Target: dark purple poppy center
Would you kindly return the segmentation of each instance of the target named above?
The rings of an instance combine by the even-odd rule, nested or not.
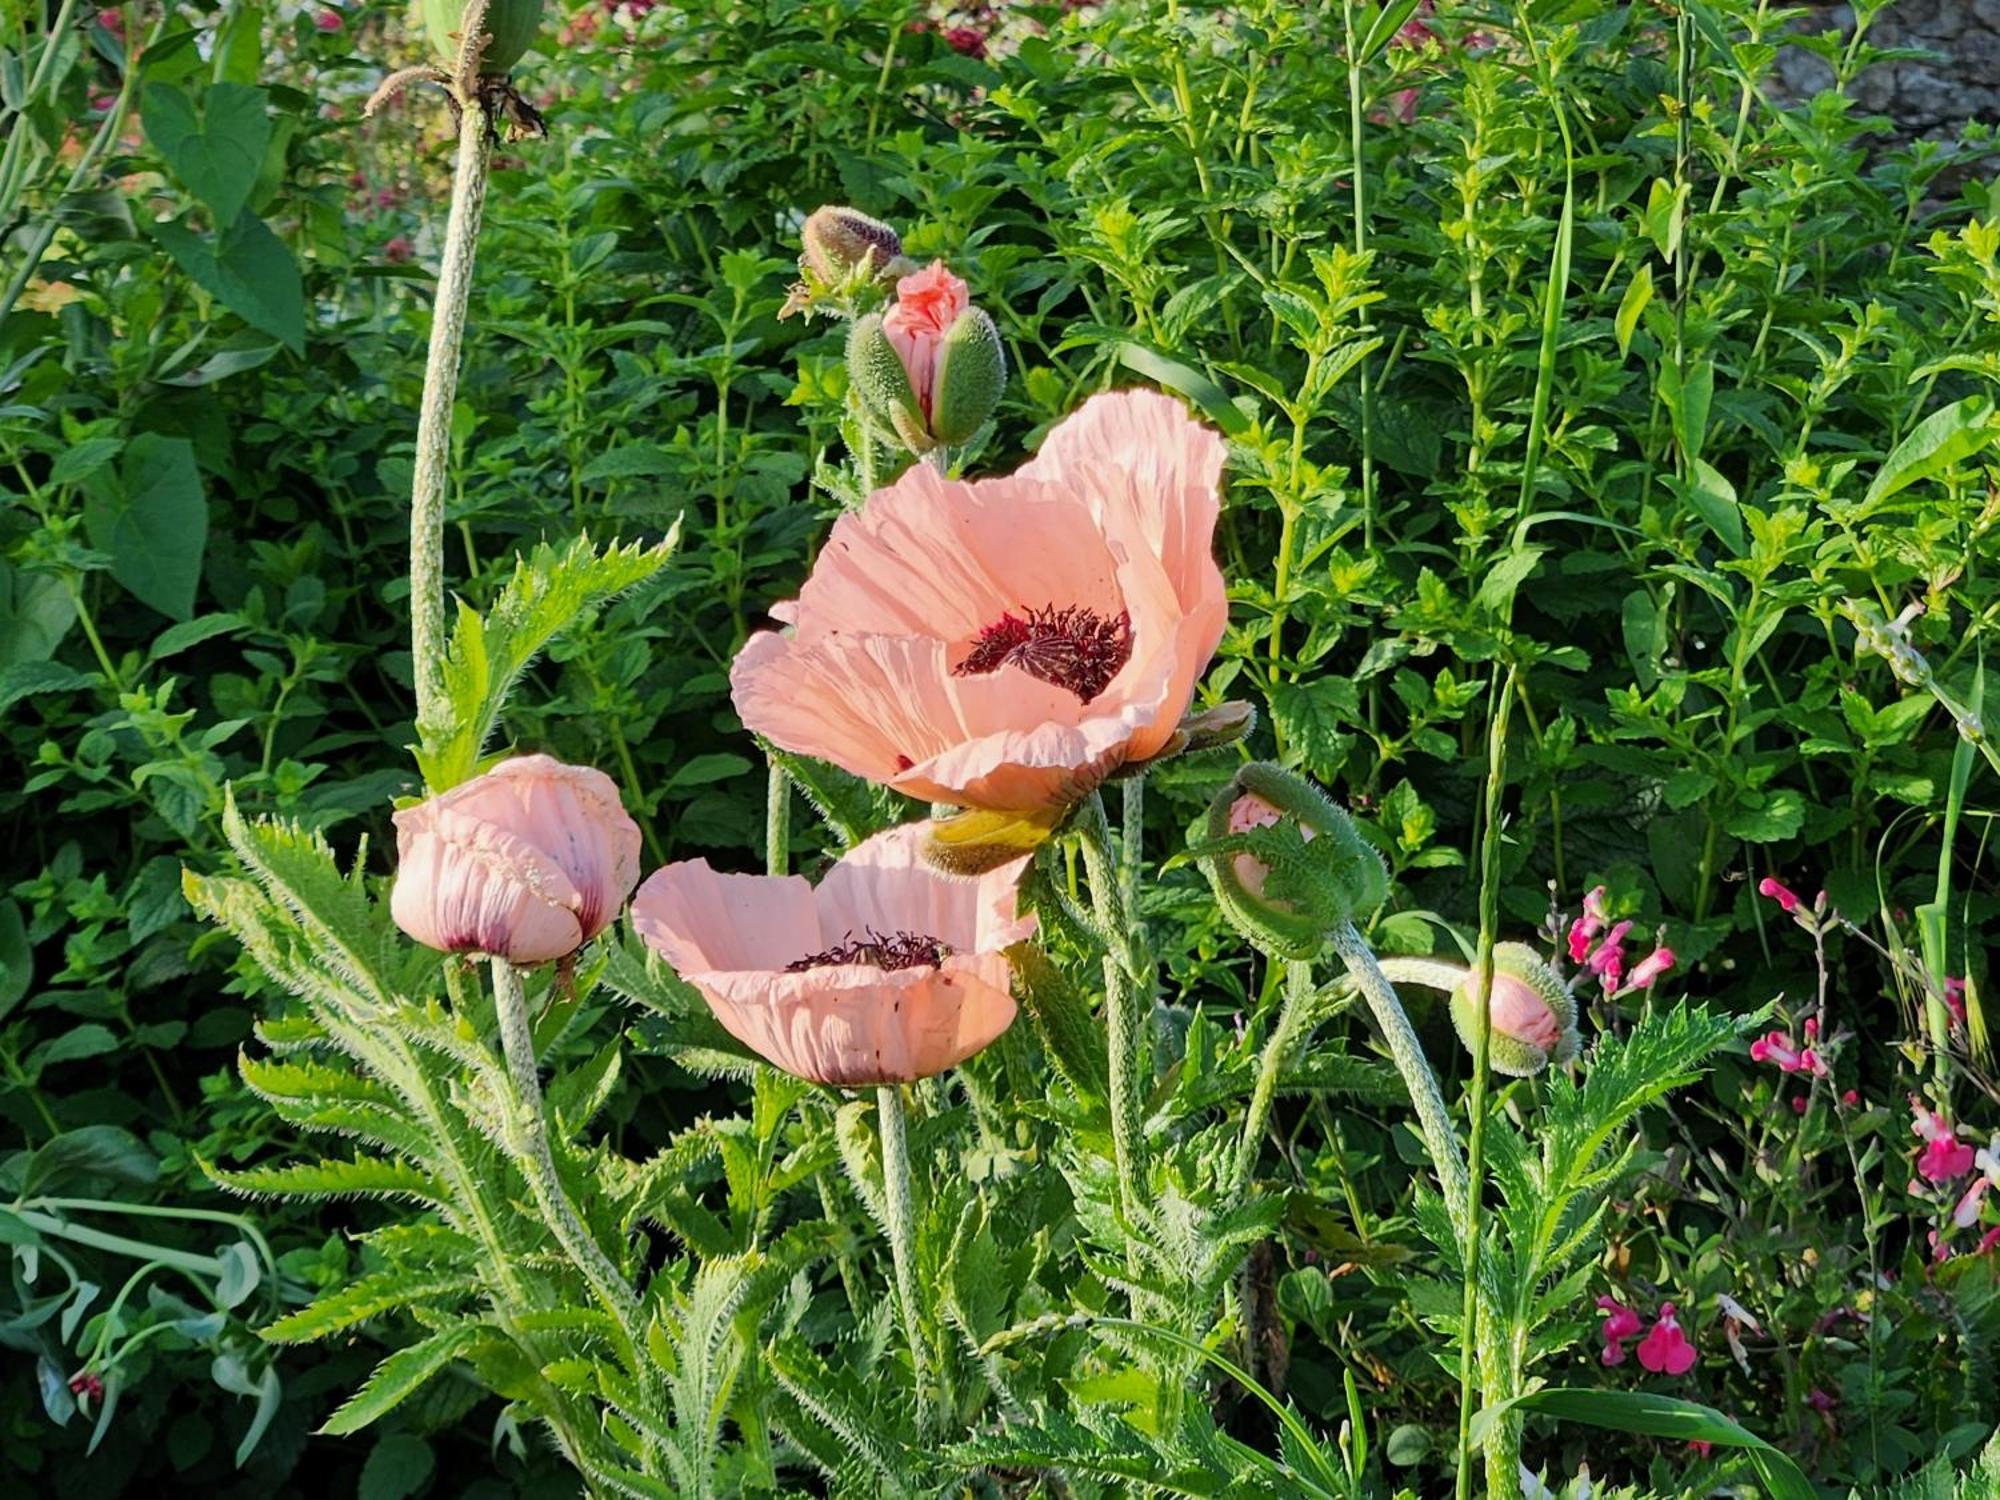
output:
[[[938,939],[910,931],[897,931],[886,935],[869,927],[859,939],[851,931],[841,943],[823,951],[792,961],[786,965],[786,972],[800,972],[826,966],[862,964],[889,971],[941,964],[952,950]]]
[[[1129,613],[1121,612],[1113,619],[1083,606],[1048,606],[1017,615],[1010,611],[980,631],[969,654],[953,670],[956,676],[987,674],[1012,664],[1038,679],[1070,691],[1086,704],[1102,693],[1131,657],[1133,641]]]

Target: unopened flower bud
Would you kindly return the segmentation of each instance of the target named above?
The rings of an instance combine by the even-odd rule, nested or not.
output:
[[[1503,943],[1495,946],[1490,1004],[1489,1061],[1493,1070],[1506,1076],[1525,1077],[1540,1073],[1551,1063],[1565,1063],[1576,1057],[1581,1045],[1574,1000],[1564,982],[1532,948],[1518,943]],[[1477,971],[1468,973],[1450,996],[1450,1009],[1455,1026],[1468,1050],[1477,1052]]]
[[[477,778],[395,814],[399,863],[390,908],[397,925],[416,941],[448,953],[489,955],[526,966],[565,957],[614,921],[638,880],[641,835],[621,805],[615,784],[600,771],[565,765],[544,754],[509,759]]]
[[[491,0],[486,7],[482,29],[487,39],[478,59],[478,73],[483,77],[503,77],[520,61],[536,37],[542,22],[542,0]],[[435,52],[449,63],[455,64],[460,54],[464,19],[469,0],[423,0],[423,13],[426,30]]]
[[[960,445],[969,441],[992,415],[1004,390],[1006,374],[1004,347],[990,316],[969,305],[967,285],[937,261],[927,268],[897,281],[897,301],[882,314],[857,320],[849,344],[850,380],[871,416],[913,453],[921,454],[939,445]]]
[[[902,247],[899,235],[891,226],[849,207],[828,204],[812,212],[802,227],[802,268],[830,286],[843,282],[857,267],[868,266],[878,275],[888,273],[901,258]]]
[[[1333,929],[1380,904],[1388,892],[1387,872],[1378,853],[1361,836],[1346,813],[1306,780],[1274,764],[1255,763],[1242,767],[1210,804],[1204,845],[1197,852],[1223,911],[1251,942],[1280,958],[1312,958]]]

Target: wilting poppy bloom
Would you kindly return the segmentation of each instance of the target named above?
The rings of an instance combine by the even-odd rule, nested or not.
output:
[[[1222,576],[1211,553],[1224,444],[1170,396],[1125,390],[1094,397],[1052,430],[1036,458],[1011,476],[958,483],[920,465],[838,522],[798,600],[781,611],[791,630],[753,635],[731,669],[734,702],[746,726],[786,749],[830,761],[920,799],[1007,813],[1057,809],[1084,797],[1118,766],[1156,755],[1174,735],[1224,629],[1227,607]]]
[[[445,952],[485,954],[526,966],[567,956],[611,923],[638,879],[641,831],[621,806],[616,785],[604,774],[537,754],[506,760],[477,778],[393,815],[398,837],[398,868],[390,907],[396,924],[414,940]]]
[[[920,856],[924,825],[915,823],[875,836],[847,852],[815,889],[803,876],[769,877],[716,872],[703,860],[672,863],[646,879],[632,903],[633,927],[705,998],[724,1029],[779,1068],[815,1082],[851,1087],[912,1081],[948,1069],[988,1045],[1010,1025],[1016,1012],[1005,949],[1032,934],[1035,920],[1016,916],[1015,885],[1023,860],[970,881],[937,874]]]

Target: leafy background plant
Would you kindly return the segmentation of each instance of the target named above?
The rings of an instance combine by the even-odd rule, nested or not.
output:
[[[1991,769],[1956,726],[1985,712],[2000,241],[1988,131],[1893,149],[1850,101],[1869,39],[1788,35],[1789,13],[1762,5],[1444,7],[1419,46],[1366,8],[1269,3],[995,7],[983,49],[887,0],[736,0],[565,12],[520,71],[552,131],[500,154],[454,431],[451,576],[474,609],[495,603],[520,551],[589,534],[680,544],[650,578],[574,622],[509,702],[504,737],[612,772],[658,860],[759,858],[764,780],[727,704],[726,663],[769,602],[793,592],[838,501],[812,482],[836,459],[844,390],[838,329],[779,319],[804,212],[837,198],[897,222],[914,257],[948,256],[1007,335],[1015,379],[982,465],[1004,467],[1089,391],[1144,379],[1183,393],[1233,439],[1222,552],[1236,608],[1207,696],[1258,702],[1259,742],[1354,806],[1397,881],[1369,936],[1387,952],[1447,952],[1476,925],[1478,808],[1495,683],[1517,674],[1501,911],[1524,930],[1593,886],[1679,954],[1678,987],[1724,1014],[1827,997],[1837,1076],[1807,1089],[1735,1051],[1660,1111],[1609,1195],[1588,1289],[1639,1287],[1690,1309],[1707,1359],[1678,1386],[1782,1445],[1827,1486],[1868,1485],[1979,1445],[1993,1425],[1991,1256],[1929,1264],[1939,1211],[1909,1194],[1904,1092],[1945,1065],[1967,1121],[1993,1118],[1983,1011]],[[180,868],[231,879],[226,797],[381,856],[388,797],[414,789],[401,542],[447,126],[421,103],[360,123],[367,84],[414,49],[399,7],[231,4],[10,12],[0,196],[10,287],[0,334],[0,631],[8,893],[0,903],[0,1105],[18,1138],[9,1192],[244,1214],[272,1247],[252,1290],[149,1276],[126,1305],[127,1394],[98,1434],[63,1399],[108,1300],[146,1258],[84,1246],[78,1279],[110,1290],[25,1323],[61,1278],[24,1279],[17,1214],[6,1460],[42,1487],[170,1482],[268,1494],[354,1484],[371,1497],[572,1482],[457,1366],[357,1439],[306,1438],[368,1370],[427,1326],[386,1307],[328,1353],[257,1340],[277,1309],[397,1274],[396,1213],[348,1198],[284,1207],[218,1198],[207,1175],[293,1158],[299,1138],[235,1070],[254,1021],[288,1002],[182,900]],[[1153,1111],[1180,1235],[1134,1273],[1074,1134],[1104,1128],[1094,1066],[1035,1013],[917,1127],[933,1342],[975,1415],[1040,1411],[974,1453],[1002,1490],[1059,1461],[1109,1493],[1173,1455],[1190,1493],[1231,1493],[1278,1442],[1272,1414],[1169,1339],[1115,1329],[1114,1273],[1139,1276],[1150,1323],[1201,1342],[1246,1259],[1265,1344],[1233,1354],[1307,1422],[1359,1484],[1439,1487],[1455,1428],[1402,1107],[1337,996],[1277,1111],[1252,1201],[1223,1205],[1209,1169],[1277,1014],[1282,970],[1247,960],[1187,868],[1147,890],[1168,1030]],[[576,1077],[623,1031],[591,1137],[653,1167],[636,1206],[711,1265],[783,1244],[785,1277],[692,1283],[685,1316],[720,1329],[721,1492],[764,1493],[813,1455],[865,1492],[898,1476],[916,1427],[839,1404],[896,1367],[892,1312],[838,1290],[884,1284],[869,1204],[868,1112],[772,1078],[689,1069],[685,1006],[621,951],[606,983],[661,1012],[641,1018],[600,991],[546,1038]],[[1677,1494],[1746,1474],[1730,1453],[1536,1422],[1528,1456]],[[1173,852],[1227,769],[1190,760],[1149,779],[1147,838]],[[69,1217],[223,1267],[239,1226],[79,1209]],[[1635,1384],[1596,1365],[1582,1298],[1551,1305],[1540,1336],[1561,1384]],[[1754,893],[1766,875],[1818,890],[1856,923],[1819,952]],[[1838,87],[1786,103],[1771,83],[1779,43],[1822,53]],[[1741,1365],[1720,1346],[1721,1294],[1759,1316]],[[1441,1009],[1418,1019],[1452,1093],[1465,1074]],[[1926,996],[1947,973],[1968,980],[1962,1025]],[[1521,1088],[1503,1103],[1539,1128],[1560,1102]],[[1199,1378],[1215,1398],[1130,1416]],[[1617,1037],[1646,1018],[1608,1003],[1590,1021]],[[269,1370],[279,1392],[240,1471]]]

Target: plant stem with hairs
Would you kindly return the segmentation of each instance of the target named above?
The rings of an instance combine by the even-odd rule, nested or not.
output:
[[[543,1220],[619,1330],[629,1368],[639,1370],[640,1307],[631,1286],[582,1221],[564,1190],[551,1150],[523,981],[519,969],[497,957],[492,964],[496,1012],[502,1047],[513,1084],[511,1128],[529,1186]]]
[[[1278,1021],[1264,1049],[1240,1139],[1232,1182],[1232,1198],[1240,1200],[1248,1191],[1272,1109],[1277,1085],[1285,1066],[1312,1025],[1315,993],[1311,961],[1291,960],[1285,964],[1285,990]]]
[[[1477,1361],[1483,1342],[1478,1333],[1482,1195],[1491,1035],[1491,1003],[1500,877],[1501,815],[1506,776],[1506,735],[1515,686],[1515,670],[1511,667],[1495,693],[1488,742],[1488,763],[1481,839],[1479,909],[1480,922],[1474,967],[1474,1054],[1468,1104],[1470,1119],[1465,1222],[1462,1229],[1465,1278],[1462,1307],[1458,1500],[1470,1500]],[[1519,1417],[1502,1416],[1488,1437],[1487,1466],[1488,1495],[1501,1496],[1518,1490]],[[1512,1394],[1511,1379],[1497,1366],[1485,1371],[1484,1402],[1489,1405]],[[1493,1389],[1496,1378],[1508,1388]]]
[[[1142,1086],[1146,1063],[1146,1028],[1150,1023],[1150,960],[1137,912],[1127,906],[1120,870],[1113,854],[1108,822],[1101,794],[1093,793],[1077,812],[1078,841],[1091,894],[1094,920],[1105,947],[1103,965],[1108,1053],[1108,1085],[1115,1162],[1121,1206],[1129,1221],[1136,1222],[1145,1209]]]
[[[914,1384],[921,1394],[932,1386],[930,1362],[917,1301],[915,1266],[915,1226],[907,1136],[907,1118],[900,1088],[890,1084],[876,1088],[880,1124],[886,1232],[889,1238],[898,1304],[912,1360]],[[922,1404],[927,1428],[940,1412],[928,1401]]]
[[[492,120],[477,96],[458,100],[458,151],[438,280],[419,417],[412,486],[410,567],[413,664],[420,724],[442,724],[448,717],[443,675],[447,636],[444,576],[444,537],[450,436],[477,239],[483,214],[493,143]]]

